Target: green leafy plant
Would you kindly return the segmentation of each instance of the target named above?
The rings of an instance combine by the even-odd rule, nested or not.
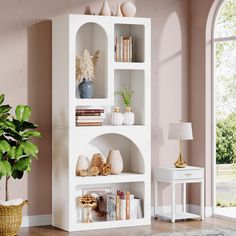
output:
[[[135,92],[128,89],[124,88],[123,90],[115,92],[115,95],[119,95],[121,97],[123,104],[127,107],[131,107],[132,99],[132,97],[134,93]]]
[[[11,109],[11,105],[1,105],[4,101],[4,97],[3,93],[0,97],[0,179],[5,176],[6,177],[5,188],[5,197],[6,201],[9,200],[8,186],[8,182],[11,177],[15,179],[21,179],[23,176],[25,171],[30,173],[31,167],[31,163],[33,158],[37,158],[38,151],[38,147],[31,141],[33,137],[37,138],[41,136],[40,132],[33,130],[39,127],[29,121],[31,114],[31,108],[26,105],[18,105],[15,110],[15,116],[11,116],[9,112]]]

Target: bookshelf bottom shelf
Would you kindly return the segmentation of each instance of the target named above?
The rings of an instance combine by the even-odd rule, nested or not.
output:
[[[81,223],[75,223],[72,230],[70,231],[82,231],[100,229],[114,228],[123,227],[138,226],[145,225],[149,225],[151,222],[151,217],[150,219],[146,218],[140,218],[142,219],[128,220],[109,221],[102,221],[90,223],[85,223],[79,222]]]

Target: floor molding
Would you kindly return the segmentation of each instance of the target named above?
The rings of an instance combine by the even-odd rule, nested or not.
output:
[[[50,215],[38,215],[34,216],[23,216],[22,223],[21,227],[25,227],[38,226],[51,225],[52,223],[52,216]]]
[[[34,216],[23,216],[21,228],[22,227],[41,226],[47,225],[51,225],[52,223],[52,216],[50,215],[38,215]],[[187,209],[193,213],[198,214],[199,214],[200,210],[200,206],[191,204],[187,204]],[[158,207],[158,211],[161,212],[170,212],[171,210],[171,206],[161,206],[163,207]],[[205,217],[208,217],[212,216],[212,207],[205,207]],[[180,205],[176,205],[176,211],[181,211],[182,207],[181,203]],[[152,207],[151,210],[152,215],[154,218],[154,207]]]

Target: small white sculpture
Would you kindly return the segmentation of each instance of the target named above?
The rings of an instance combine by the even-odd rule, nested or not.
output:
[[[128,17],[134,17],[136,13],[136,9],[135,5],[131,2],[129,1],[125,1],[121,6],[121,11],[123,15],[123,16]]]
[[[108,0],[104,0],[103,5],[99,13],[99,15],[106,16],[111,16],[112,14],[111,10],[107,1]]]
[[[89,6],[86,6],[86,8],[84,14],[87,15],[92,15],[92,14],[91,10]]]
[[[121,11],[121,5],[118,5],[116,13],[116,16],[122,17],[123,15]]]

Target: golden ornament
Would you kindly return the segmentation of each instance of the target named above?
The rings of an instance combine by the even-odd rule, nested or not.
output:
[[[99,173],[99,168],[95,166],[93,166],[89,169],[89,173],[91,176],[95,176],[99,175],[100,171]]]
[[[84,210],[84,223],[90,223],[92,222],[91,209],[95,208],[97,206],[97,202],[95,197],[90,194],[86,194],[82,196],[81,196],[79,200],[79,206],[83,208],[84,208],[85,212]]]
[[[102,175],[106,176],[111,174],[111,165],[109,163],[105,163],[103,164],[102,164],[100,168],[100,172]]]
[[[79,172],[79,176],[84,177],[88,175],[88,171],[86,170],[80,170]]]
[[[91,162],[91,167],[98,167],[100,170],[101,165],[104,163],[101,153],[97,153],[93,155]]]

